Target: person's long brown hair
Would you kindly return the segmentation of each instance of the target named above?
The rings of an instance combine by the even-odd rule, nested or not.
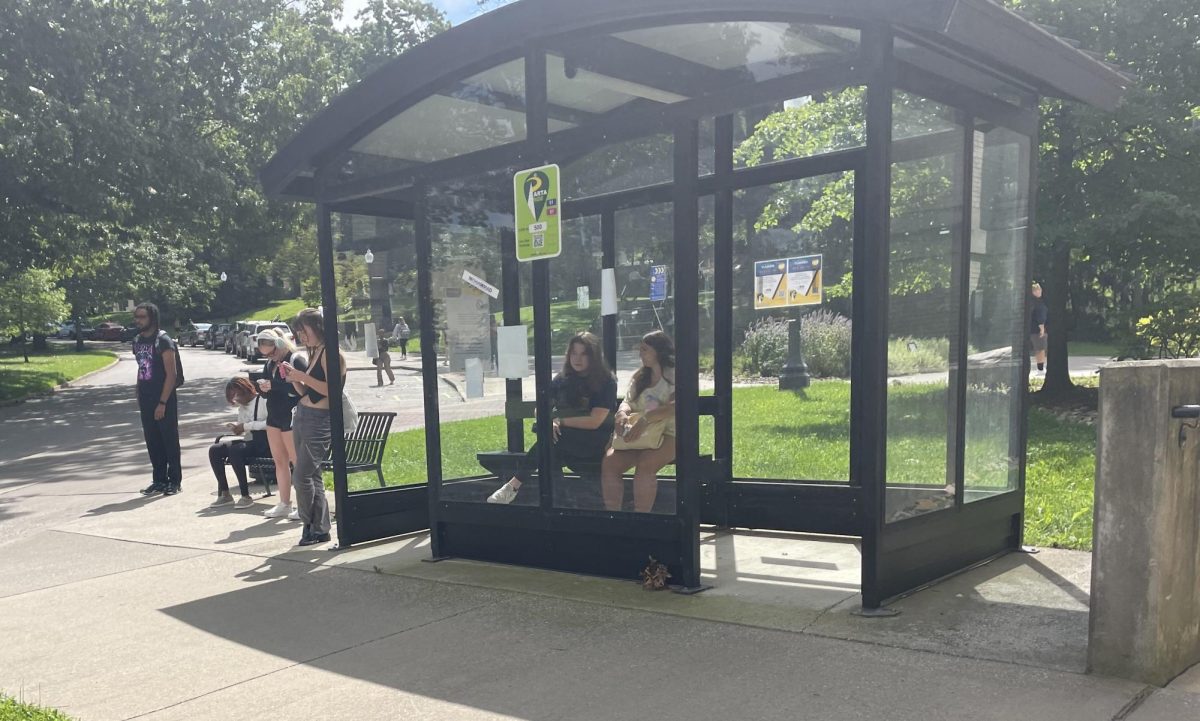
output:
[[[325,332],[323,315],[320,310],[313,308],[307,308],[299,312],[294,324],[304,326],[310,337],[315,335],[327,349],[329,343],[329,339]],[[337,345],[336,336],[333,340],[334,348],[338,353],[341,364],[341,371],[343,378],[347,371],[346,358]],[[319,355],[314,358],[312,352],[315,346],[305,346],[309,353],[308,361],[310,366],[314,366],[320,359]]]
[[[659,364],[665,374],[666,369],[675,367],[675,350],[673,341],[669,335],[659,329],[644,335],[641,341],[652,348],[656,353]],[[633,400],[637,399],[641,394],[651,386],[652,380],[652,370],[646,366],[642,366],[633,374]]]
[[[295,323],[304,327],[310,336],[314,335],[321,340],[322,345],[326,342],[326,336],[323,317],[320,310],[313,308],[307,308],[300,311],[295,319]]]
[[[607,364],[603,354],[599,338],[594,334],[584,331],[573,336],[569,341],[560,376],[569,381],[574,380],[579,383],[581,392],[585,389],[588,396],[599,391],[613,379],[613,375]],[[572,349],[576,344],[583,346],[585,353],[588,358],[588,368],[584,374],[577,373],[571,365],[569,357]],[[577,400],[586,400],[586,397]]]

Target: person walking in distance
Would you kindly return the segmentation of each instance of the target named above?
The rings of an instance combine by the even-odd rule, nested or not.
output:
[[[153,483],[141,491],[145,495],[173,495],[181,491],[181,454],[178,426],[177,387],[182,381],[181,365],[176,344],[167,333],[161,330],[159,309],[153,303],[142,303],[135,308],[133,316],[139,332],[132,341],[132,349],[137,365],[136,391],[144,435],[153,471]]]
[[[401,356],[400,360],[404,361],[408,359],[407,354],[407,347],[411,332],[410,328],[402,316],[398,316],[398,319],[393,330],[393,339],[399,344],[401,352]],[[382,383],[380,378],[380,385]]]
[[[1042,298],[1042,289],[1040,284],[1034,282],[1031,289],[1033,298],[1031,306],[1031,324],[1030,329],[1031,345],[1035,355],[1037,373],[1044,373],[1045,369],[1048,340],[1046,328],[1048,317],[1048,309]]]

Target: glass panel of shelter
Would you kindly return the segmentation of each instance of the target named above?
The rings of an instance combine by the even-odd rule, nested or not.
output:
[[[347,374],[347,387],[360,406],[396,412],[390,431],[398,435],[389,442],[402,446],[404,451],[386,457],[381,472],[350,473],[347,478],[348,493],[357,493],[426,483],[427,478],[421,373],[415,360],[419,352],[419,319],[417,312],[413,220],[336,212],[330,221],[334,236],[335,262],[339,304],[339,342],[352,368],[373,365],[373,371]],[[367,449],[348,448],[348,465],[363,461],[352,456]],[[401,341],[401,319],[409,329],[411,338]],[[369,250],[373,262],[365,262]]]
[[[957,403],[957,367],[962,339],[959,330],[963,202],[963,158],[966,129],[961,124],[959,111],[898,89],[893,100],[893,150],[889,260],[887,427],[885,521],[892,522],[955,507]]]
[[[971,199],[968,343],[971,350],[967,365],[967,400],[965,415],[964,503],[976,501],[1018,488],[1021,456],[1020,433],[1025,336],[1033,331],[1027,327],[1023,301],[1030,291],[1023,287],[1027,262],[1030,139],[1013,131],[977,121],[973,134],[973,171]]]
[[[425,199],[431,239],[432,294],[438,339],[439,408],[441,424],[439,428],[442,471],[440,498],[446,501],[484,503],[510,477],[523,475],[521,467],[506,456],[508,418],[515,412],[520,415],[520,398],[507,399],[505,380],[497,375],[497,327],[502,324],[503,293],[520,291],[506,286],[502,257],[503,236],[512,232],[511,170],[505,169],[429,186]],[[517,505],[538,505],[538,493],[534,485],[506,500]],[[532,389],[531,378],[524,381]]]

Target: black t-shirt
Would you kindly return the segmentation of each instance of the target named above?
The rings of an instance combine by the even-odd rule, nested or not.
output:
[[[616,408],[617,386],[616,379],[611,377],[595,392],[590,391],[583,380],[575,377],[568,377],[558,373],[552,381],[550,390],[552,400],[559,416],[588,415],[594,408],[604,408],[610,411],[608,416],[598,430],[610,433],[613,425],[613,414]],[[583,429],[571,429],[564,427],[563,431],[583,431]]]
[[[132,343],[132,351],[137,363],[137,389],[139,396],[161,395],[166,377],[163,354],[166,350],[178,352],[176,343],[165,333],[159,332],[156,337],[146,338],[140,334],[136,335]]]
[[[1048,309],[1045,303],[1040,299],[1034,299],[1031,315],[1031,326],[1030,328],[1031,334],[1039,334],[1041,330],[1040,326],[1046,325],[1048,316]]]
[[[290,411],[298,403],[300,396],[293,384],[283,379],[280,373],[279,365],[272,361],[268,361],[265,371],[268,379],[271,383],[271,391],[266,394],[268,409],[276,413]],[[307,371],[307,360],[305,356],[295,353],[290,353],[284,358],[284,362],[289,362],[295,370]]]

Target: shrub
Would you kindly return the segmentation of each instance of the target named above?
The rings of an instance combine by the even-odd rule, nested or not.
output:
[[[850,372],[850,362],[852,327],[850,319],[830,311],[822,309],[803,315],[801,330],[803,356],[812,375],[818,377],[848,377]]]
[[[787,320],[768,316],[755,321],[748,326],[740,351],[740,365],[742,373],[749,375],[776,376],[786,361],[788,346],[788,329]]]
[[[845,377],[849,376],[851,336],[851,320],[827,310],[818,310],[804,315],[801,321],[802,354],[812,376],[821,377]],[[741,373],[749,375],[777,376],[788,358],[788,318],[766,317],[751,323],[748,327],[742,344],[736,356]]]
[[[1200,292],[1188,290],[1171,293],[1152,308],[1149,314],[1138,319],[1134,327],[1134,334],[1142,346],[1141,357],[1175,358],[1194,357],[1200,353]]]
[[[949,369],[949,359],[950,343],[948,338],[923,338],[897,337],[889,340],[888,357],[888,376],[894,376],[945,371]]]

